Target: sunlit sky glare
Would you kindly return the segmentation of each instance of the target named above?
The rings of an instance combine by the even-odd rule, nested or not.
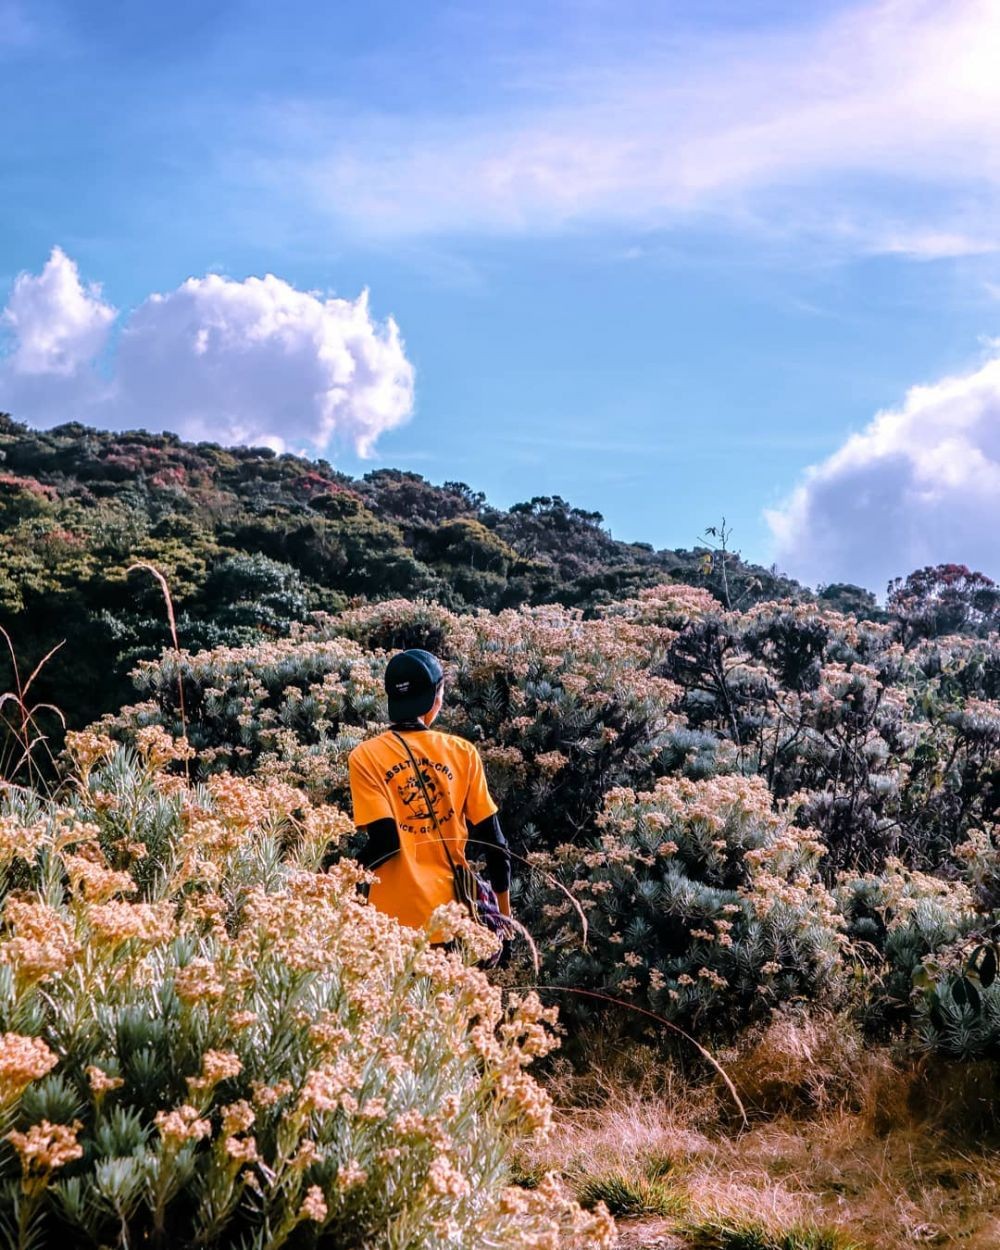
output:
[[[72,419],[304,450],[355,474],[386,464],[472,485],[499,505],[554,492],[604,515],[615,537],[688,547],[724,513],[744,554],[814,583],[852,580],[882,591],[888,576],[951,559],[1000,576],[1000,75],[1000,0],[892,0],[863,4],[727,0],[566,0],[253,3],[0,0],[2,192],[0,196],[0,408],[39,426]]]

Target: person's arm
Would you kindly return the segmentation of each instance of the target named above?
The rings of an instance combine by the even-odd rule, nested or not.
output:
[[[496,811],[483,820],[471,825],[468,832],[468,841],[474,856],[483,855],[486,861],[488,878],[496,894],[501,915],[510,916],[510,851],[501,827],[498,815]]]
[[[382,818],[374,821],[363,827],[367,837],[367,842],[357,856],[358,861],[368,870],[374,870],[400,851],[399,833],[395,820],[388,818]]]
[[[489,792],[481,758],[473,745],[469,743],[470,761],[470,778],[466,801],[469,841],[474,854],[484,853],[487,863],[488,874],[497,897],[499,909],[504,916],[511,916],[509,889],[510,883],[510,851],[500,826],[497,806]]]
[[[381,781],[365,759],[363,748],[356,748],[349,756],[349,775],[353,815],[356,827],[367,834],[367,842],[356,857],[363,867],[373,870],[400,850],[399,835],[388,796]]]

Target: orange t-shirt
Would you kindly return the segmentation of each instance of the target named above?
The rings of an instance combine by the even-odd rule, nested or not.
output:
[[[441,833],[436,831],[407,752],[391,730],[359,744],[348,757],[354,823],[360,827],[388,817],[394,820],[399,833],[400,851],[378,866],[369,897],[371,903],[410,927],[422,928],[436,907],[455,898],[453,876],[442,837],[455,864],[464,863],[469,824],[478,824],[499,810],[488,792],[482,761],[474,745],[464,739],[434,730],[401,731],[420,769]]]

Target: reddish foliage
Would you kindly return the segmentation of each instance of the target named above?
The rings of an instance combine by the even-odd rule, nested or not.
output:
[[[50,530],[44,536],[44,541],[47,545],[52,546],[59,544],[76,547],[82,546],[84,540],[80,535],[70,530],[60,528]]]
[[[183,467],[173,466],[164,468],[155,473],[150,480],[152,485],[160,488],[175,487],[184,487],[188,481],[187,471]]]
[[[33,477],[25,477],[10,473],[0,472],[0,487],[7,487],[14,490],[21,490],[41,498],[53,500],[59,497],[54,486],[42,483]]]

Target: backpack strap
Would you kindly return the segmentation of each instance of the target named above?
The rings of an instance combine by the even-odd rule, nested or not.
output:
[[[410,761],[417,781],[420,787],[427,809],[435,830],[444,848],[451,870],[455,874],[456,866],[446,840],[442,832],[425,782],[423,778],[418,764],[409,745],[401,733],[393,729],[392,731],[403,747]]]

